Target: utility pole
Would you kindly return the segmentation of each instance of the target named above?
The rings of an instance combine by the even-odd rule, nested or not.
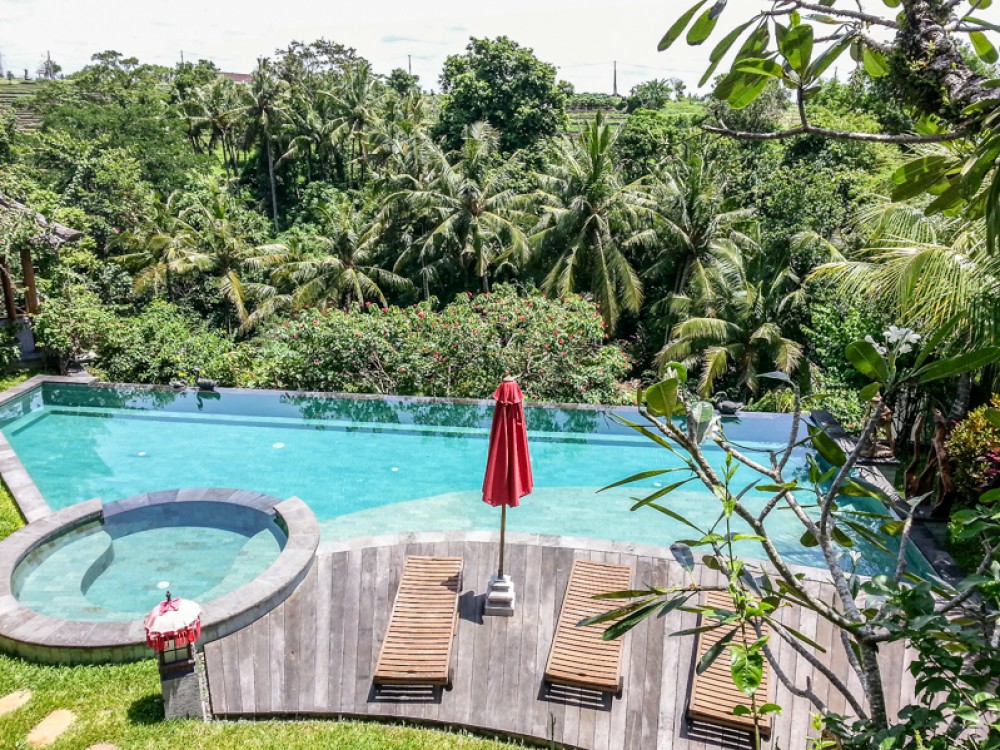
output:
[[[0,78],[2,78],[4,74],[3,59],[2,49],[1,51],[0,49]]]
[[[180,52],[180,62],[183,67],[184,61],[184,53],[182,49]]]
[[[46,64],[46,77],[50,80],[54,79],[51,57],[50,51],[47,51]]]
[[[408,54],[408,74],[412,76],[412,56]]]
[[[613,66],[613,96],[618,96],[617,79],[617,61],[614,61]]]

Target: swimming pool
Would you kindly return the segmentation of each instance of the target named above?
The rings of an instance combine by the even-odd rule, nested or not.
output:
[[[109,501],[136,494],[178,487],[232,487],[305,500],[319,520],[324,540],[408,531],[494,530],[498,523],[497,512],[480,501],[492,407],[487,403],[458,403],[408,398],[349,398],[264,391],[223,390],[210,394],[155,389],[47,383],[0,407],[0,427],[52,508],[60,508],[97,496]],[[629,513],[630,498],[639,491],[635,485],[597,494],[597,489],[637,472],[679,465],[675,457],[612,419],[614,413],[636,419],[635,409],[603,410],[529,407],[526,411],[536,489],[508,518],[509,530],[668,545],[693,533],[675,521],[647,509]],[[726,420],[727,436],[749,448],[778,447],[788,438],[789,415],[749,414]],[[784,512],[769,516],[769,531],[789,563],[822,565],[818,551],[800,545],[801,526]],[[668,496],[670,508],[707,525],[717,514],[717,504],[694,482]],[[872,571],[888,567],[873,550],[865,550],[863,566]],[[787,473],[804,480],[805,453],[797,452]],[[877,510],[875,501],[852,499],[862,511]],[[747,503],[764,502],[766,494],[750,492]],[[663,477],[646,479],[640,486],[655,488]],[[743,554],[757,554],[754,543],[747,543]],[[713,448],[711,454],[720,464],[724,453]],[[753,478],[742,468],[735,481]]]

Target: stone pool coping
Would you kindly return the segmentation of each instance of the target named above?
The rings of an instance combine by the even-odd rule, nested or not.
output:
[[[26,556],[49,540],[111,513],[122,513],[136,508],[190,502],[234,504],[277,517],[287,532],[287,542],[275,561],[259,576],[234,591],[203,604],[201,643],[210,642],[243,628],[283,602],[298,586],[311,569],[319,543],[319,525],[313,513],[303,501],[295,497],[284,500],[251,491],[219,488],[173,490],[139,495],[104,506],[99,498],[79,503],[36,520],[0,542],[0,650],[43,663],[103,663],[148,658],[152,652],[145,646],[145,634],[142,621],[104,622],[63,620],[38,613],[22,605],[13,595],[12,587],[14,570]]]

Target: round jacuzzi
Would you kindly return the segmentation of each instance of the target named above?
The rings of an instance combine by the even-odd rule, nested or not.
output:
[[[210,640],[238,630],[280,604],[308,574],[319,540],[318,523],[309,508],[298,498],[283,500],[251,491],[224,489],[183,489],[146,494],[106,504],[97,499],[61,510],[32,523],[0,542],[0,648],[39,661],[115,661],[145,656],[143,617],[169,593],[202,604],[202,640]]]
[[[88,522],[30,553],[14,570],[12,592],[26,608],[55,618],[94,621],[123,621],[141,618],[170,591],[175,596],[207,602],[228,594],[255,579],[277,559],[287,539],[274,516],[251,507],[231,504],[221,511],[218,504],[209,502],[190,502],[138,507],[113,513],[106,509],[102,520]]]

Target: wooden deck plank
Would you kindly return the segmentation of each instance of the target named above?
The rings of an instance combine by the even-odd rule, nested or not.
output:
[[[301,657],[302,617],[304,609],[312,609],[311,602],[302,602],[308,585],[308,575],[306,580],[285,602],[285,647],[286,655],[284,663],[284,707],[289,713],[294,714],[300,712],[301,684],[301,667],[304,663]],[[307,680],[311,689],[312,680]]]
[[[378,552],[378,548],[367,548],[362,550],[360,576],[361,589],[358,612],[358,634],[356,648],[354,655],[355,666],[352,705],[357,711],[368,705],[368,699],[372,689],[371,677],[374,661],[372,657],[374,628],[374,587]]]
[[[645,672],[645,654],[649,639],[649,622],[647,618],[628,634],[633,642],[633,653],[643,653],[643,658],[632,658],[627,688],[623,696],[623,702],[627,707],[625,719],[625,730],[623,748],[627,750],[644,750],[642,739],[642,718],[644,702]],[[649,558],[636,558],[633,583],[639,588],[645,588],[652,584],[652,572]]]
[[[344,574],[347,579],[345,587],[345,594],[341,611],[346,615],[343,630],[342,648],[339,661],[333,668],[338,679],[336,693],[331,685],[331,698],[336,694],[336,705],[340,711],[355,710],[354,695],[358,630],[349,614],[359,612],[361,592],[361,560],[362,552],[359,548],[342,553],[345,557]]]
[[[269,699],[270,705],[269,712],[282,714],[287,713],[286,695],[284,679],[284,665],[286,657],[285,648],[285,604],[283,603],[266,616],[268,623],[268,640],[270,649],[267,656],[269,665],[270,683]]]
[[[503,625],[503,659],[501,698],[501,710],[507,715],[512,715],[518,710],[518,697],[524,683],[520,670],[520,654],[524,639],[524,610],[523,601],[527,562],[525,545],[511,545],[504,570],[512,577],[517,595],[517,600],[514,613]]]
[[[241,698],[241,711],[245,713],[252,713],[255,705],[254,638],[252,629],[245,628],[236,634],[235,640],[238,644],[239,671]]]
[[[315,610],[314,627],[312,635],[314,646],[311,663],[318,665],[312,670],[312,692],[307,710],[312,711],[329,704],[329,682],[328,671],[319,665],[329,665],[332,640],[331,636],[333,601],[339,601],[330,594],[332,562],[332,557],[328,555],[318,556],[315,562],[312,574],[315,578]]]
[[[270,671],[270,658],[269,637],[270,617],[266,616],[253,623],[250,627],[253,636],[254,672],[255,695],[254,708],[255,713],[269,713],[271,708]]]
[[[203,649],[206,672],[206,679],[209,689],[211,710],[216,714],[224,713],[226,709],[225,680],[225,669],[222,657],[222,641],[215,641],[205,645]]]
[[[242,709],[242,700],[240,680],[240,670],[239,643],[237,638],[228,638],[222,643],[223,663],[226,671],[224,681],[226,693],[226,707],[228,712],[236,714],[240,713]]]

